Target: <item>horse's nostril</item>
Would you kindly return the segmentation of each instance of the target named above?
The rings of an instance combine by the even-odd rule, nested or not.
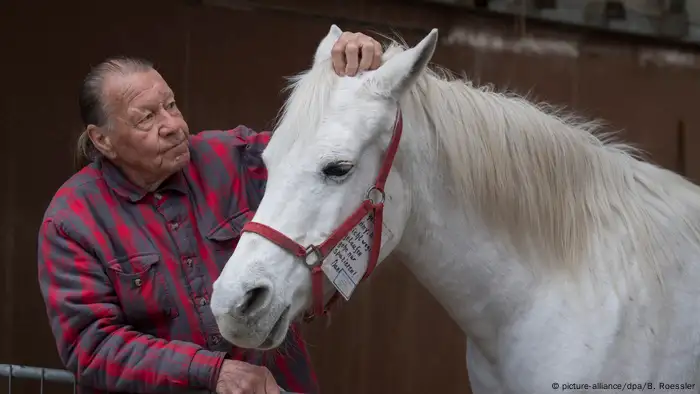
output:
[[[266,301],[269,297],[270,293],[270,289],[266,286],[258,286],[248,291],[245,295],[243,300],[240,305],[236,308],[237,315],[242,316],[247,316],[253,313],[258,310],[266,304]]]

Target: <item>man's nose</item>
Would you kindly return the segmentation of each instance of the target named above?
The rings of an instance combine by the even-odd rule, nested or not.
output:
[[[176,118],[168,114],[166,114],[164,119],[159,129],[159,133],[162,137],[166,137],[170,136],[175,133],[179,132],[181,128],[181,124],[177,120]]]
[[[160,128],[159,131],[159,135],[164,138],[169,137],[176,133],[178,130],[178,128],[163,124]]]

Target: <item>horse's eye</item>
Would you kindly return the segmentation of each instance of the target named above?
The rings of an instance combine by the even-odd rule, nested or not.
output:
[[[338,178],[347,175],[354,167],[352,163],[348,162],[334,162],[336,163],[331,163],[325,166],[322,171],[325,176],[330,177],[334,177]]]

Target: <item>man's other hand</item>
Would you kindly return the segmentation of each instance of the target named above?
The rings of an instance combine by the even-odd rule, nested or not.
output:
[[[220,371],[216,388],[216,394],[280,394],[280,389],[270,371],[265,366],[257,366],[240,361],[232,360],[225,360]]]

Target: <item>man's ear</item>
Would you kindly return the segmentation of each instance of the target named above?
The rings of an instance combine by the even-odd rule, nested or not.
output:
[[[322,40],[317,47],[314,58],[314,65],[317,65],[322,62],[331,58],[331,51],[333,46],[340,37],[343,32],[336,24],[332,24],[326,36]]]
[[[86,128],[86,132],[95,147],[101,154],[110,159],[114,159],[116,156],[116,152],[113,146],[113,142],[110,135],[107,132],[104,127],[100,127],[92,124]]]
[[[438,29],[432,29],[430,33],[414,47],[406,50],[393,56],[375,71],[371,77],[367,80],[379,94],[393,98],[397,100],[410,88],[427,66],[433,55],[436,48],[438,37]]]

